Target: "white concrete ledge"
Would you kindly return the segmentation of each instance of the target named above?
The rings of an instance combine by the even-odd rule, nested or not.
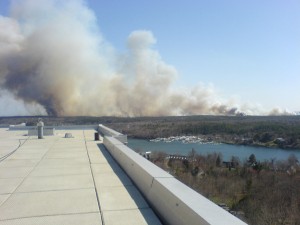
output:
[[[172,176],[132,150],[114,137],[104,136],[104,144],[107,149],[129,176],[146,198],[155,211],[166,224],[179,225],[183,224],[196,225],[245,225],[245,223],[190,188],[182,183]]]
[[[125,144],[129,143],[127,141],[127,135],[125,135],[116,131],[101,124],[99,124],[98,129],[98,131],[101,135],[106,136],[113,137],[121,142],[121,143]]]
[[[44,126],[44,129],[48,129],[63,130],[93,130],[97,131],[98,129],[98,125],[63,125],[61,126]],[[36,126],[9,126],[9,130],[15,131],[16,130],[32,130],[36,129]]]
[[[103,135],[110,136],[116,136],[123,135],[123,134],[116,131],[112,129],[101,124],[99,124],[99,133],[100,131]]]

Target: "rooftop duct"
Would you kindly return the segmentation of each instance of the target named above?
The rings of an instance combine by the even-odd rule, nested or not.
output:
[[[38,139],[43,139],[43,135],[44,123],[40,117],[38,120],[37,126],[38,134]]]

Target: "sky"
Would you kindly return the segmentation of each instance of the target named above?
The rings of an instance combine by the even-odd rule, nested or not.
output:
[[[117,48],[122,49],[125,45],[126,36],[133,30],[142,29],[151,30],[157,40],[156,47],[164,60],[175,67],[179,73],[178,82],[190,85],[200,82],[211,84],[225,97],[236,97],[246,102],[262,104],[271,107],[280,107],[292,110],[300,110],[300,101],[296,101],[300,96],[300,1],[294,1],[271,0],[263,1],[258,0],[250,1],[230,0],[224,1],[190,0],[186,1],[115,1],[89,1],[90,5],[95,11],[98,18],[100,27],[105,37],[113,43]]]
[[[184,86],[188,88],[198,84],[210,87],[223,99],[236,101],[240,104],[247,104],[269,109],[278,108],[290,111],[300,111],[300,51],[300,1],[296,0],[254,0],[250,1],[232,0],[194,0],[178,1],[170,0],[158,1],[132,0],[122,1],[112,0],[108,1],[98,0],[87,0],[86,4],[95,14],[98,27],[104,39],[118,52],[126,52],[126,40],[131,33],[136,30],[142,30],[151,31],[156,41],[153,47],[160,55],[163,61],[177,69],[177,78],[174,85],[179,87]],[[9,17],[9,0],[0,0],[0,15]],[[23,110],[21,105],[19,111]]]

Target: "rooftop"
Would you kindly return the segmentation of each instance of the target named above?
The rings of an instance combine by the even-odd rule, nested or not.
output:
[[[19,224],[25,225],[44,224],[70,224],[74,225],[123,224],[161,224],[158,218],[129,178],[107,151],[101,140],[94,141],[94,130],[79,129],[75,130],[57,130],[55,136],[47,136],[43,139],[39,139],[35,136],[27,136],[27,131],[10,131],[6,128],[0,128],[0,224],[10,225]],[[65,138],[65,133],[72,133],[73,138]]]

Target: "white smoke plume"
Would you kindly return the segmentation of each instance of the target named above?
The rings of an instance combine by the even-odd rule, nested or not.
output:
[[[123,116],[149,116],[206,114],[225,115],[233,115],[240,112],[240,107],[234,103],[221,101],[212,87],[200,84],[190,89],[182,88],[175,88],[173,84],[178,75],[176,69],[163,61],[157,51],[152,48],[156,41],[151,31],[135,31],[130,34],[127,41],[127,52],[121,54],[116,52],[113,48],[102,36],[97,26],[97,19],[84,0],[68,0],[64,1],[54,0],[17,0],[12,3],[10,17],[0,16],[0,90],[4,91],[15,98],[15,102],[23,102],[27,108],[27,113],[45,113],[49,115],[68,116],[83,115],[102,116],[106,115]],[[254,111],[247,108],[246,111],[250,114]]]

